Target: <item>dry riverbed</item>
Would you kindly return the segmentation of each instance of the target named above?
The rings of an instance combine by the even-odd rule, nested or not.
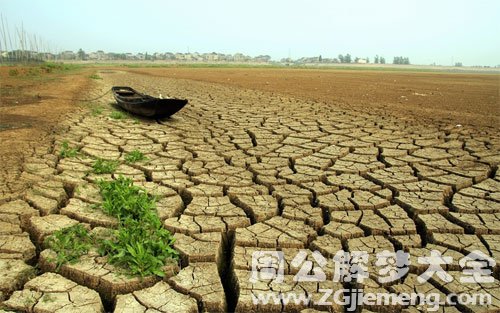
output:
[[[493,304],[488,307],[465,305],[442,307],[439,312],[492,312],[500,310],[499,265],[492,267],[494,282],[485,284],[461,284],[459,260],[475,250],[500,261],[500,178],[498,171],[500,138],[497,130],[489,125],[458,125],[453,119],[443,122],[425,122],[421,119],[372,112],[359,104],[351,108],[287,93],[278,94],[228,84],[172,78],[117,69],[101,71],[89,97],[102,93],[113,85],[128,85],[152,95],[187,97],[190,103],[172,118],[161,120],[138,119],[116,111],[109,95],[62,117],[50,139],[31,147],[18,172],[13,173],[3,164],[4,177],[8,183],[0,199],[0,296],[5,308],[26,312],[55,312],[59,310],[133,312],[157,311],[164,312],[287,312],[344,311],[341,305],[319,306],[280,302],[276,304],[253,304],[252,296],[259,292],[305,292],[317,301],[322,295],[319,289],[363,288],[366,292],[403,292],[411,290],[444,294],[482,292],[492,295]],[[80,225],[97,236],[116,226],[119,221],[103,212],[98,181],[115,179],[120,176],[128,178],[157,199],[156,211],[163,227],[173,233],[180,262],[166,264],[164,278],[154,275],[142,278],[124,275],[120,269],[94,250],[56,269],[54,252],[44,243],[45,238],[66,227]],[[353,283],[334,282],[333,256],[340,250],[368,252],[370,277]],[[285,257],[283,284],[266,281],[252,281],[252,256],[254,251],[282,251]],[[376,254],[385,251],[403,250],[411,254],[409,273],[400,280],[384,284],[377,282]],[[434,276],[423,284],[416,280],[427,268],[416,261],[419,256],[430,256],[431,249],[454,258],[446,269],[455,281],[447,283]],[[328,280],[322,282],[299,282],[292,280],[301,268],[291,261],[301,250],[311,265],[310,270],[321,268]],[[363,312],[424,312],[421,307],[381,306],[364,306]],[[117,167],[107,174],[97,174],[93,165],[97,159],[114,161]],[[140,151],[146,158],[136,162],[125,160],[132,151]],[[312,253],[317,250],[328,260],[320,266]],[[69,78],[65,82],[77,90],[77,80]],[[23,181],[23,188],[9,187],[17,181]]]

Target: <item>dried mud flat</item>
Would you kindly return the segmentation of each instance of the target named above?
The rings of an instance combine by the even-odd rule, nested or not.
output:
[[[500,261],[500,177],[498,173],[500,136],[496,130],[441,124],[435,125],[419,121],[375,114],[251,90],[208,83],[110,71],[102,73],[101,90],[114,85],[130,85],[147,93],[189,97],[190,104],[170,119],[155,121],[109,118],[107,109],[101,114],[84,113],[70,116],[60,125],[64,130],[56,135],[55,146],[37,150],[34,156],[25,160],[21,179],[29,181],[31,187],[22,197],[2,199],[0,205],[0,297],[5,308],[28,312],[100,311],[129,312],[308,312],[322,311],[341,312],[345,309],[338,305],[311,307],[299,304],[253,304],[251,295],[261,292],[305,292],[314,299],[321,297],[320,288],[341,289],[343,284],[334,282],[331,263],[323,267],[328,280],[324,282],[296,282],[292,279],[299,269],[290,264],[285,267],[284,284],[251,281],[252,253],[258,250],[281,250],[289,262],[300,251],[306,251],[308,260],[312,260],[312,252],[317,250],[330,259],[339,250],[370,252],[370,268],[377,252],[405,250],[414,258],[428,255],[432,249],[454,258],[446,269],[456,280],[447,284],[435,276],[421,285],[415,280],[426,268],[412,259],[408,276],[391,284],[380,285],[374,276],[354,285],[366,291],[389,292],[421,291],[445,294],[482,292],[492,295],[492,306],[449,306],[440,308],[440,312],[495,312],[500,310],[499,266],[494,267],[494,283],[468,285],[459,283],[459,259],[476,249]],[[142,279],[122,275],[96,254],[89,253],[76,263],[64,265],[57,273],[51,259],[53,252],[42,245],[44,238],[62,228],[81,223],[95,232],[115,226],[117,222],[100,211],[96,180],[111,176],[90,174],[92,160],[97,157],[121,162],[114,175],[128,177],[159,198],[157,210],[165,228],[176,234],[175,246],[181,254],[180,268],[173,266],[167,278],[149,277]],[[396,306],[364,306],[363,312],[422,312],[425,308],[418,306],[407,308]],[[82,152],[75,158],[59,158],[61,143],[66,140]],[[124,163],[124,153],[140,149],[149,159],[132,165]],[[108,106],[112,99],[107,96],[101,103]]]
[[[10,198],[17,199],[29,186],[29,181],[22,178],[22,166],[24,159],[44,152],[53,142],[53,135],[57,130],[58,124],[67,112],[77,112],[81,115],[80,108],[73,99],[86,97],[85,92],[91,88],[88,76],[93,71],[85,69],[80,71],[56,73],[42,73],[35,76],[9,76],[9,70],[19,68],[15,67],[1,66],[0,71],[0,160],[1,165],[0,172],[0,202]],[[30,69],[30,67],[18,67],[22,70]]]
[[[372,114],[396,116],[401,119],[420,119],[424,124],[430,121],[434,123],[471,125],[475,127],[494,127],[497,131],[500,124],[500,76],[498,72],[488,73],[473,71],[468,73],[452,72],[433,72],[401,70],[396,66],[378,70],[299,69],[247,68],[149,68],[130,69],[131,72],[170,78],[195,80],[269,92],[276,95],[290,96],[307,101],[315,101],[347,109],[355,109]]]

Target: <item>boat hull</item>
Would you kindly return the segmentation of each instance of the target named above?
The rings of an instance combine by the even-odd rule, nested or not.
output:
[[[142,94],[129,87],[121,86],[112,87],[114,97],[119,107],[133,114],[153,118],[162,118],[170,116],[176,113],[184,107],[188,102],[188,100],[175,98],[161,99]]]

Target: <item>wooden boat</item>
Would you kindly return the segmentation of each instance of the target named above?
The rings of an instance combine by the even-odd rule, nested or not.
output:
[[[130,87],[124,86],[113,86],[112,90],[114,97],[117,102],[118,106],[131,113],[147,117],[167,117],[173,115],[184,107],[189,101],[185,99],[169,98],[161,99],[163,98],[156,98],[148,95],[142,94]]]

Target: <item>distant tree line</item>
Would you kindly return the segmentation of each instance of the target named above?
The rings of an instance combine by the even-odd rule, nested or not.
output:
[[[410,64],[410,61],[408,57],[396,56],[395,58],[394,56],[393,64]],[[340,63],[351,63],[351,54],[341,55],[341,53],[338,57]],[[386,62],[385,58],[382,56],[376,55],[374,58],[374,63],[377,64],[385,64]],[[355,63],[359,63],[360,59],[366,61],[362,63],[369,63],[369,58],[361,59],[357,57],[354,60]]]
[[[350,54],[346,54],[345,56],[341,54],[339,54],[338,58],[340,63],[351,63],[351,56]]]
[[[386,62],[384,57],[377,55],[376,55],[374,59],[374,63],[377,64],[385,64]]]
[[[393,60],[393,64],[406,64],[404,65],[410,64],[409,58],[408,57],[396,56]]]

